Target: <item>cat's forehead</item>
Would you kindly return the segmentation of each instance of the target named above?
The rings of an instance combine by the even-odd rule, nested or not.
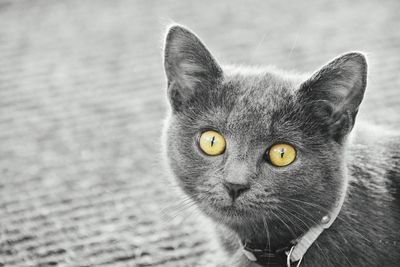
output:
[[[292,105],[295,98],[295,94],[299,84],[298,79],[294,79],[273,73],[269,72],[255,72],[245,73],[241,72],[231,74],[225,78],[224,86],[225,96],[231,100],[229,114],[227,121],[229,126],[235,128],[240,126],[242,128],[249,128],[256,127],[261,125],[267,127],[273,116]]]
[[[286,74],[276,71],[252,69],[246,69],[244,72],[243,70],[237,71],[228,70],[224,76],[224,86],[226,89],[228,94],[232,94],[238,104],[242,103],[242,104],[247,105],[251,104],[263,106],[267,109],[272,108],[273,109],[275,105],[279,105],[286,101],[291,96],[293,96],[303,80],[301,76],[298,76]]]

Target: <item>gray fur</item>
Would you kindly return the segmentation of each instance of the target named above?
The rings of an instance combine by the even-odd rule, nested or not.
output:
[[[215,221],[223,249],[227,252],[231,261],[220,259],[229,266],[256,266],[238,252],[238,238],[267,245],[273,248],[281,247],[300,235],[321,219],[326,210],[331,210],[347,172],[350,177],[350,185],[344,206],[338,218],[329,230],[323,233],[306,254],[303,266],[391,266],[400,260],[399,251],[399,167],[397,150],[389,151],[383,148],[389,144],[399,147],[395,137],[380,138],[380,149],[372,159],[367,159],[366,152],[374,148],[370,138],[355,137],[355,142],[351,144],[347,140],[353,125],[366,88],[367,64],[364,56],[359,53],[348,53],[332,61],[307,79],[304,75],[289,74],[269,67],[256,69],[248,68],[220,67],[202,43],[193,33],[179,26],[174,26],[169,29],[166,40],[164,64],[168,81],[168,97],[171,109],[166,125],[166,153],[169,166],[183,190],[198,206],[204,213]],[[214,157],[207,156],[200,152],[197,143],[198,134],[207,129],[216,129],[226,138],[227,146],[224,154]],[[297,158],[291,165],[284,167],[274,167],[265,160],[265,153],[271,145],[284,142],[294,145],[298,153]],[[248,182],[251,188],[233,203],[221,184],[224,180],[241,183]],[[388,245],[381,240],[390,241],[397,240],[397,245]],[[391,157],[391,162],[375,160]]]

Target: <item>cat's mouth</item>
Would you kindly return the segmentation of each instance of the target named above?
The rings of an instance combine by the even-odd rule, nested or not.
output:
[[[238,207],[234,205],[228,205],[226,206],[221,206],[209,208],[207,211],[208,214],[217,219],[223,221],[240,220],[250,213],[246,210]]]

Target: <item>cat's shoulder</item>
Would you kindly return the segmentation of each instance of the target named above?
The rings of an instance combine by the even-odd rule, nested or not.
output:
[[[350,150],[350,154],[359,153],[363,151],[369,151],[367,154],[371,156],[371,160],[378,160],[377,158],[378,154],[381,159],[391,157],[397,160],[399,155],[400,141],[400,129],[395,129],[394,127],[382,125],[366,121],[359,121],[356,125],[351,134],[349,138],[349,142],[348,146]]]
[[[352,181],[359,186],[361,185],[375,191],[388,192],[391,196],[400,201],[400,131],[392,128],[363,121],[360,121],[357,125],[349,139],[347,161]]]

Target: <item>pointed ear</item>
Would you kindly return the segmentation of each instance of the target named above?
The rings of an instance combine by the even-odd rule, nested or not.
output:
[[[364,55],[355,52],[343,55],[335,59],[323,67],[318,71],[308,80],[302,84],[298,92],[300,101],[306,107],[306,111],[311,113],[315,117],[324,125],[334,139],[339,142],[350,132],[353,127],[358,110],[363,98],[366,87],[367,75],[367,64]]]
[[[164,66],[168,82],[168,95],[172,106],[174,110],[179,110],[186,101],[187,103],[197,90],[205,91],[211,89],[219,81],[222,76],[222,70],[210,53],[202,43],[199,38],[188,30],[180,26],[173,26],[169,28],[166,38],[164,54]]]

